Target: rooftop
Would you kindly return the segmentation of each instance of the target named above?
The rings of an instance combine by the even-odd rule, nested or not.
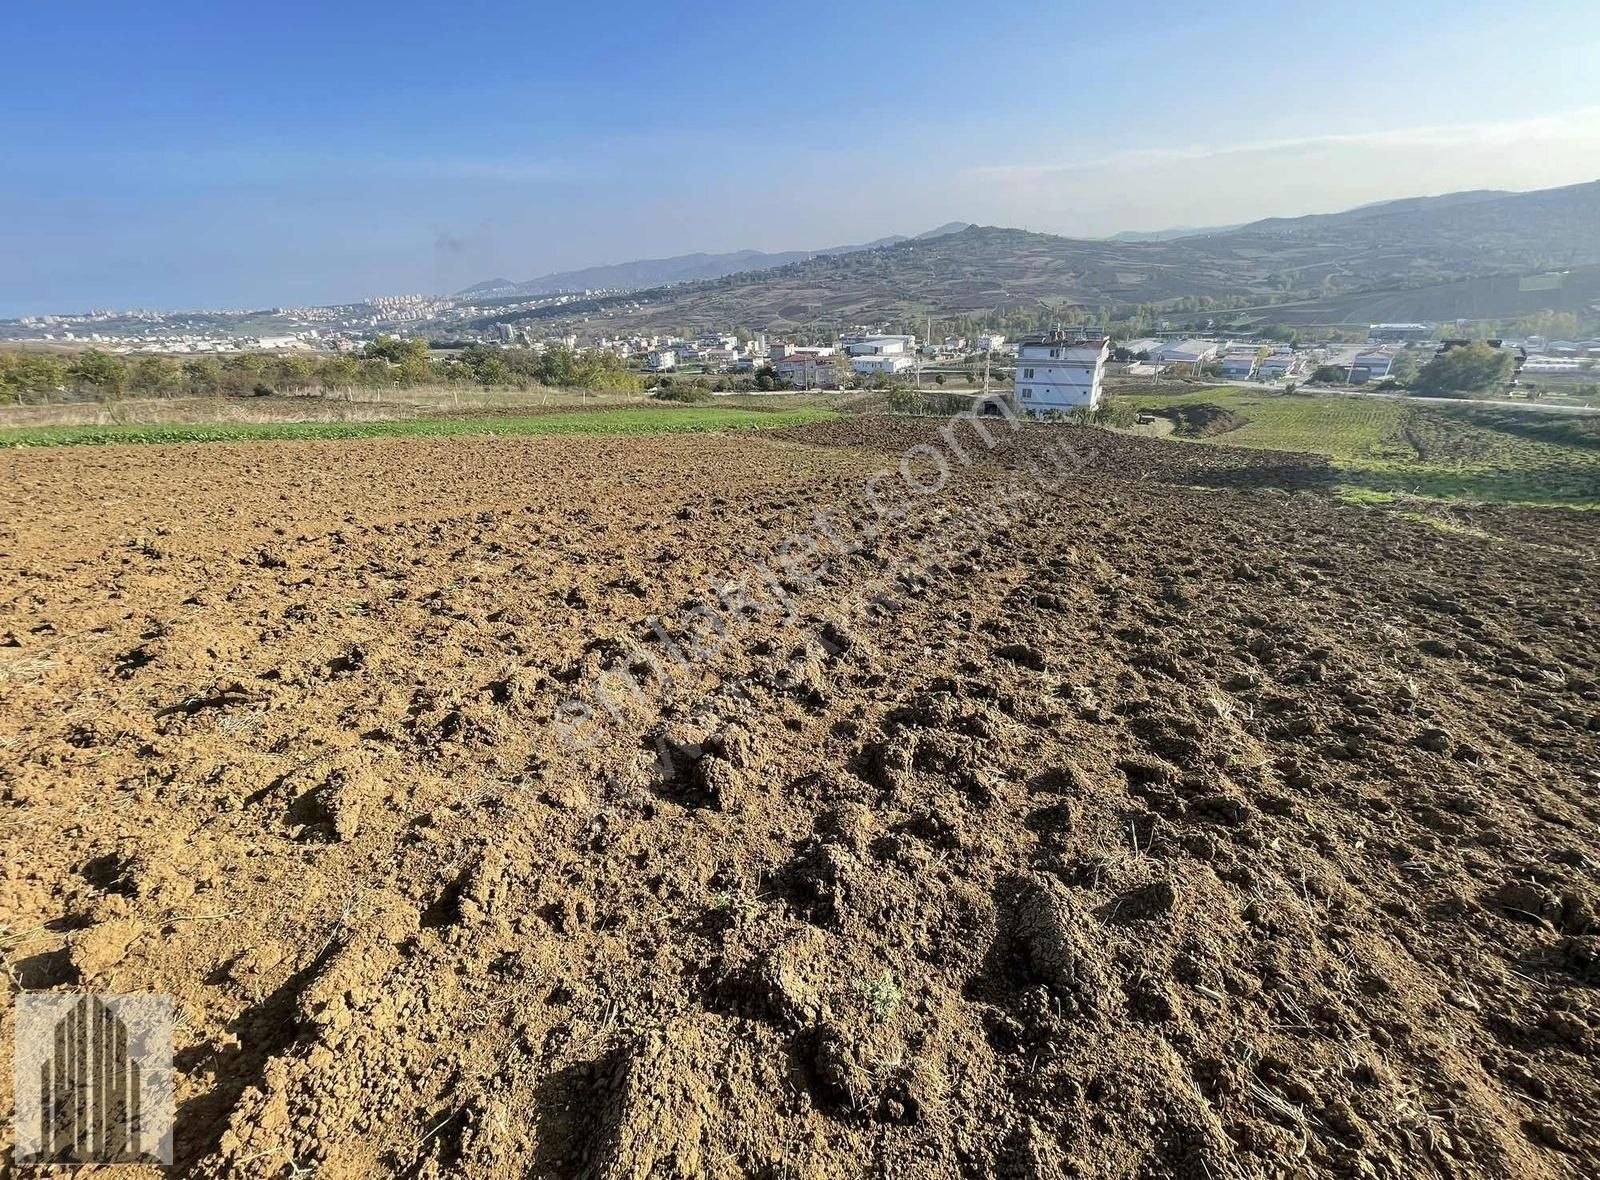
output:
[[[1017,343],[1024,345],[1043,345],[1098,349],[1109,343],[1108,338],[1103,336],[1089,337],[1067,332],[1046,332],[1034,334],[1023,338]]]

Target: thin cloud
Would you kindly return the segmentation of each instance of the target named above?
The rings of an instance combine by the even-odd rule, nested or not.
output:
[[[1131,167],[1212,160],[1251,155],[1306,153],[1335,148],[1411,149],[1498,146],[1515,147],[1537,142],[1568,140],[1585,144],[1600,143],[1600,105],[1534,118],[1287,138],[1222,146],[1134,149],[1086,161],[1081,158],[1059,163],[1024,163],[980,165],[966,170],[969,177],[990,181],[1019,182],[1069,174],[1082,174],[1085,169]]]

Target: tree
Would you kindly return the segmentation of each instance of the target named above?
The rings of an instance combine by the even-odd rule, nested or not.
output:
[[[546,349],[541,358],[542,364],[542,383],[546,385],[568,387],[578,384],[577,377],[578,372],[577,357],[573,350],[563,345],[556,345]]]
[[[404,357],[397,367],[397,383],[405,385],[415,385],[428,383],[434,374],[425,343],[419,355],[415,351]]]
[[[928,402],[926,396],[918,391],[900,387],[891,389],[888,399],[889,407],[892,413],[920,415],[928,412]],[[874,386],[869,384],[868,388],[889,388],[887,381],[881,386]],[[882,374],[873,376],[880,378]]]
[[[1421,363],[1415,350],[1407,348],[1394,355],[1391,367],[1391,377],[1394,381],[1405,384],[1414,380],[1421,367]]]
[[[0,402],[25,401],[35,397],[44,397],[64,386],[67,374],[67,366],[55,356],[29,352],[0,353]]]
[[[1107,395],[1102,399],[1101,403],[1093,412],[1093,421],[1099,424],[1116,427],[1126,427],[1134,425],[1137,417],[1137,412],[1134,406],[1123,399]]]
[[[273,358],[266,371],[268,383],[279,393],[304,390],[314,381],[315,365],[311,358],[295,355],[285,355]]]
[[[168,396],[179,391],[182,385],[182,376],[175,362],[164,356],[143,356],[136,359],[128,369],[128,388],[137,395],[152,397]]]
[[[74,382],[93,391],[97,397],[104,399],[114,398],[122,393],[126,385],[127,375],[126,366],[120,358],[91,348],[76,357],[69,367],[68,374]]]
[[[388,361],[380,357],[367,357],[358,362],[357,383],[369,388],[381,389],[398,385],[398,369]]]
[[[363,357],[381,359],[397,366],[403,366],[408,359],[419,358],[425,361],[428,355],[428,341],[419,338],[403,339],[381,333],[376,339],[368,343],[363,350]]]
[[[1574,339],[1582,333],[1583,326],[1579,316],[1575,313],[1546,310],[1522,318],[1516,322],[1516,328],[1521,334],[1542,336],[1555,339]]]
[[[317,365],[317,381],[325,392],[332,388],[349,388],[357,384],[359,376],[359,364],[355,357],[345,354],[324,358]]]
[[[213,356],[202,356],[183,363],[183,379],[189,383],[189,393],[207,395],[219,392],[222,387],[222,362]]]
[[[255,394],[258,385],[264,387],[266,358],[260,354],[242,353],[228,356],[216,362],[217,369],[211,392],[221,396],[237,397]]]
[[[472,344],[464,348],[453,363],[453,372],[460,373],[481,386],[489,386],[506,383],[511,375],[506,360],[500,350],[481,344]]]
[[[1421,368],[1413,386],[1420,393],[1451,396],[1504,387],[1510,380],[1515,366],[1511,353],[1482,342],[1451,348],[1437,355]]]

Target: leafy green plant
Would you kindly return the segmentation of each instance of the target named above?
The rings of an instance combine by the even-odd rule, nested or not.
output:
[[[893,1017],[903,997],[903,991],[892,972],[886,967],[874,981],[857,983],[857,992],[866,1004],[874,1022],[880,1024],[888,1023]]]

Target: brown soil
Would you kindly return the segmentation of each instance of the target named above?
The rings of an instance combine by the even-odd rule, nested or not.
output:
[[[929,424],[851,419],[773,436],[392,441],[48,450],[0,455],[10,506],[0,528],[0,932],[13,989],[84,987],[169,992],[178,1006],[178,1174],[202,1176],[918,1177],[1593,1176],[1600,1168],[1599,696],[1595,654],[1600,516],[1505,509],[1467,515],[1488,541],[1334,501],[1320,461],[1261,452],[1175,446],[1082,428],[1031,428],[870,537],[839,514],[833,560],[813,578],[778,571],[726,625],[717,653],[684,669],[644,635],[653,616],[687,648],[682,620],[833,504],[857,504],[865,476],[939,436]],[[642,684],[575,750],[550,719],[613,664]]]

